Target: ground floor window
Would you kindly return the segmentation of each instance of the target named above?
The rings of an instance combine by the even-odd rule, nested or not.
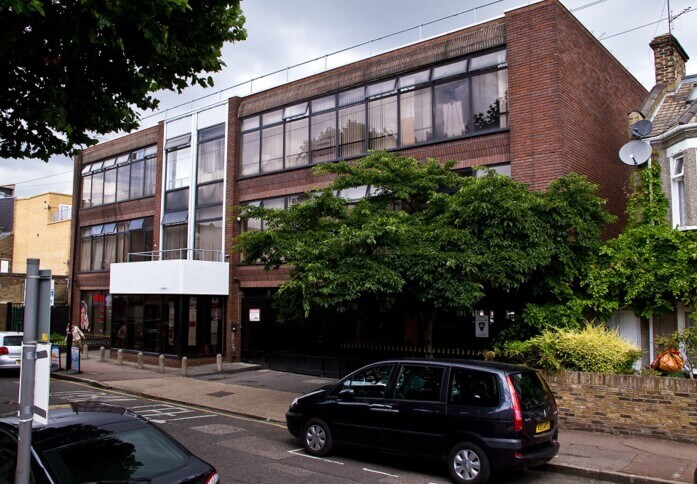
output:
[[[223,352],[224,345],[223,334],[225,298],[218,296],[196,295],[113,295],[112,300],[112,347],[161,354],[168,354],[180,356],[212,356]]]
[[[111,329],[110,326],[111,298],[107,291],[82,291],[80,303],[80,315],[78,323],[83,332],[97,334],[109,334]]]

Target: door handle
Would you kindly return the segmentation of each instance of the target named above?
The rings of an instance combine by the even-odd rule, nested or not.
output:
[[[395,409],[388,405],[374,404],[373,404],[369,407],[371,411],[387,413],[399,413],[399,410]]]

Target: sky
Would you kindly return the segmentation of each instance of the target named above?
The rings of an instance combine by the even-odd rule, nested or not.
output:
[[[353,0],[243,0],[241,5],[246,19],[247,41],[223,46],[223,57],[227,67],[212,75],[216,86],[206,89],[192,87],[181,93],[159,92],[160,109],[158,113],[143,113],[141,127],[151,126],[164,119],[236,95],[245,95],[412,43],[500,16],[505,12],[532,2],[516,0]],[[654,37],[668,32],[668,4],[674,18],[670,28],[691,59],[687,64],[687,74],[697,74],[697,0],[560,0],[573,14],[648,90],[654,85],[653,53],[648,44]],[[16,197],[23,198],[49,192],[72,193],[72,160],[64,156],[54,156],[49,161],[0,159],[0,185],[16,184]],[[119,136],[113,134],[104,136],[104,140]]]

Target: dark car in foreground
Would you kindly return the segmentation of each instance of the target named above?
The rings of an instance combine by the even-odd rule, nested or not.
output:
[[[558,453],[558,413],[555,400],[546,382],[536,371],[525,367],[497,363],[427,360],[395,360],[375,363],[360,369],[332,385],[297,398],[292,403],[286,417],[289,432],[302,440],[307,453],[316,456],[326,455],[337,445],[356,446],[405,455],[439,459],[446,462],[454,482],[485,483],[493,471],[542,465]]]
[[[70,484],[85,483],[124,483],[145,482],[153,484],[175,483],[214,484],[219,482],[217,471],[209,464],[193,455],[173,438],[143,418],[123,408],[98,402],[71,403],[71,408],[50,411],[48,426],[34,424],[31,439],[32,451],[31,474],[29,482]],[[18,418],[0,418],[0,482],[14,482],[17,454]]]

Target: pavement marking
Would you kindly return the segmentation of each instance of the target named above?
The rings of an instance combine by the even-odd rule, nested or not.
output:
[[[224,424],[213,424],[211,425],[206,425],[194,427],[190,427],[191,430],[195,430],[204,433],[215,435],[223,435],[235,433],[246,432],[247,430],[240,427],[237,427]]]
[[[301,449],[294,449],[287,452],[295,455],[326,462],[341,465],[345,465],[345,463],[324,458],[320,457],[313,456],[305,453],[303,448],[299,448]],[[301,454],[300,451],[304,451]]]
[[[191,408],[193,410],[243,421],[252,422],[280,428],[286,428],[285,424],[273,421],[241,415],[237,415],[231,412],[222,412],[206,408],[188,407],[184,404],[180,404],[181,407],[186,408]],[[156,402],[161,402],[163,401],[146,395],[134,395],[138,398],[129,398],[129,400],[142,400]],[[135,396],[132,394],[124,391],[108,389],[110,390],[105,390],[105,393],[130,397]],[[69,383],[88,388],[92,388],[92,386],[88,383],[73,381]],[[68,392],[56,392],[59,393],[70,393]]]
[[[107,402],[116,402],[133,401],[137,399],[135,398],[115,395],[111,395],[105,392],[85,391],[64,391],[60,392],[51,392],[50,395],[62,400],[73,401],[96,400]]]
[[[361,469],[367,472],[374,473],[386,476],[397,478],[399,478],[399,476],[397,475],[391,474],[384,472],[371,469],[365,467]]]

